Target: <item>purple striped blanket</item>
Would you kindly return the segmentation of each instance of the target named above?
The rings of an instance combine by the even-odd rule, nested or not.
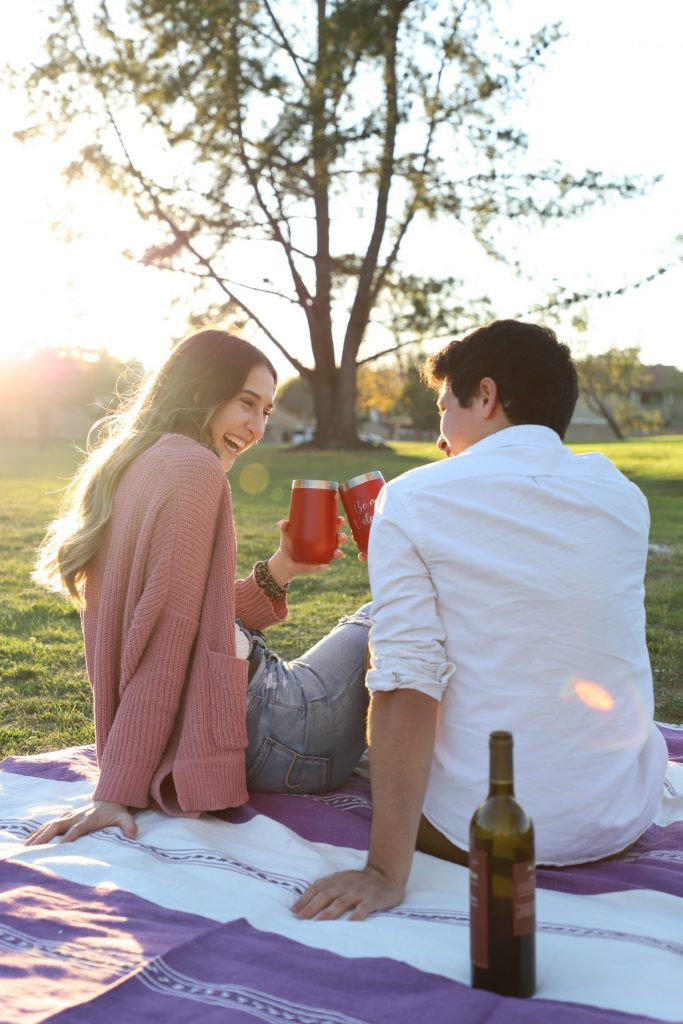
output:
[[[361,922],[298,922],[289,907],[310,881],[323,874],[363,864],[371,813],[368,781],[356,775],[339,791],[315,797],[257,795],[242,809],[193,821],[172,819],[151,810],[138,814],[139,839],[126,840],[117,829],[106,829],[71,844],[24,848],[22,839],[41,822],[80,803],[91,794],[96,772],[93,749],[86,746],[32,757],[9,758],[0,765],[0,1018],[1,1024],[138,1022],[247,1024],[251,1021],[306,1024],[413,1024],[417,1021],[510,1024],[616,1024],[683,1020],[683,729],[662,725],[672,760],[657,820],[628,854],[619,860],[590,866],[540,872],[537,898],[539,991],[532,1000],[507,999],[469,988],[468,870],[417,853],[404,905]]]

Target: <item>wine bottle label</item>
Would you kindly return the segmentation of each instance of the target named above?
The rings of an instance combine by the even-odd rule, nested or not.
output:
[[[471,959],[474,964],[481,968],[488,968],[488,856],[486,850],[471,848],[469,856],[470,890],[470,927]]]
[[[513,935],[522,936],[532,933],[535,928],[535,866],[533,861],[513,864]]]

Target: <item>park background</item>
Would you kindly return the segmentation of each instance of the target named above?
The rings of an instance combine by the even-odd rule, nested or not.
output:
[[[657,718],[683,720],[681,622],[683,607],[683,460],[680,320],[682,199],[678,69],[683,10],[674,0],[653,0],[645,14],[638,3],[553,0],[387,3],[327,3],[340,25],[373,11],[378,25],[401,8],[469,16],[470,57],[503,40],[540,33],[528,76],[498,109],[488,109],[513,65],[477,63],[464,128],[512,123],[523,142],[505,142],[528,191],[500,201],[491,235],[485,196],[472,203],[469,220],[450,202],[432,203],[425,187],[390,290],[359,334],[353,392],[353,431],[371,439],[365,448],[338,442],[333,451],[305,450],[289,443],[315,434],[316,411],[296,380],[283,389],[284,417],[271,428],[270,444],[242,458],[233,477],[241,570],[276,545],[276,520],[286,512],[290,479],[302,474],[338,479],[378,467],[388,479],[435,456],[433,397],[421,395],[415,369],[423,355],[480,319],[515,315],[545,319],[570,343],[583,371],[582,422],[574,424],[573,444],[605,451],[647,493],[653,521],[647,584],[648,641],[654,670]],[[118,184],[111,161],[99,178],[79,154],[102,131],[103,109],[80,100],[74,79],[61,81],[77,54],[65,28],[76,13],[88,46],[100,3],[26,0],[0,39],[0,59],[14,68],[0,115],[3,156],[1,284],[3,324],[0,340],[1,619],[0,754],[28,753],[92,740],[90,696],[83,664],[78,614],[59,598],[36,591],[29,580],[32,558],[91,425],[142,370],[153,367],[194,323],[237,326],[264,347],[286,381],[296,365],[321,377],[321,352],[312,360],[305,303],[278,304],[270,292],[286,289],[281,262],[238,236],[221,253],[214,280],[199,281],[177,245],[169,259],[154,218],[140,216],[140,197]],[[272,632],[272,643],[286,656],[314,640],[367,594],[367,572],[350,553],[342,564],[293,587],[291,620]],[[328,388],[335,397],[353,298],[375,210],[360,186],[333,196],[332,253],[342,282],[330,323]],[[137,161],[165,177],[173,156],[130,115],[122,120]],[[51,31],[62,59],[29,97],[26,77],[47,58],[42,47]],[[443,200],[463,166],[444,148],[433,184]],[[472,146],[472,169],[485,176],[507,164],[505,149],[489,157]],[[181,6],[155,0],[146,9],[171,25]],[[354,26],[374,62],[384,53],[368,28]],[[237,5],[257,28],[268,4]],[[302,280],[318,303],[320,279],[307,270]],[[257,297],[258,322],[244,319],[244,303]],[[119,19],[139,4],[120,1],[109,6]],[[378,173],[368,154],[357,182]],[[285,20],[295,8],[282,1],[270,7]],[[214,13],[222,6],[197,0],[193,11]],[[480,48],[473,45],[479,21],[488,26]],[[598,188],[609,180],[622,182],[596,200]],[[369,125],[383,104],[364,111]],[[544,167],[558,187],[551,195]],[[388,447],[371,447],[376,438],[387,438]],[[353,261],[346,250],[361,239]],[[215,285],[230,280],[230,296]]]

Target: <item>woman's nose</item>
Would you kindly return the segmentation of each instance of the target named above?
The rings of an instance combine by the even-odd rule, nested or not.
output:
[[[264,433],[267,421],[265,413],[258,408],[253,414],[250,420],[250,426],[255,439],[256,440],[260,440]]]

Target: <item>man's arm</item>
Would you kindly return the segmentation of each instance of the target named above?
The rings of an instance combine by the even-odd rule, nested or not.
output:
[[[433,755],[438,705],[438,701],[415,690],[400,689],[373,694],[370,712],[370,758],[373,805],[373,818],[368,862],[364,870],[335,873],[314,883],[293,906],[293,912],[300,918],[335,919],[350,910],[350,920],[363,920],[372,912],[390,908],[401,902],[411,867],[418,827]]]
[[[402,901],[410,869],[433,755],[439,702],[454,666],[445,658],[445,631],[439,617],[431,572],[419,554],[418,535],[422,524],[413,522],[411,514],[390,484],[382,490],[376,504],[368,554],[372,598],[372,667],[366,678],[373,697],[370,712],[370,758],[373,801],[373,819],[368,863],[362,871],[343,872],[319,880],[305,892],[292,909],[302,918],[333,919],[351,910],[351,920],[362,920],[372,912],[395,906]]]

